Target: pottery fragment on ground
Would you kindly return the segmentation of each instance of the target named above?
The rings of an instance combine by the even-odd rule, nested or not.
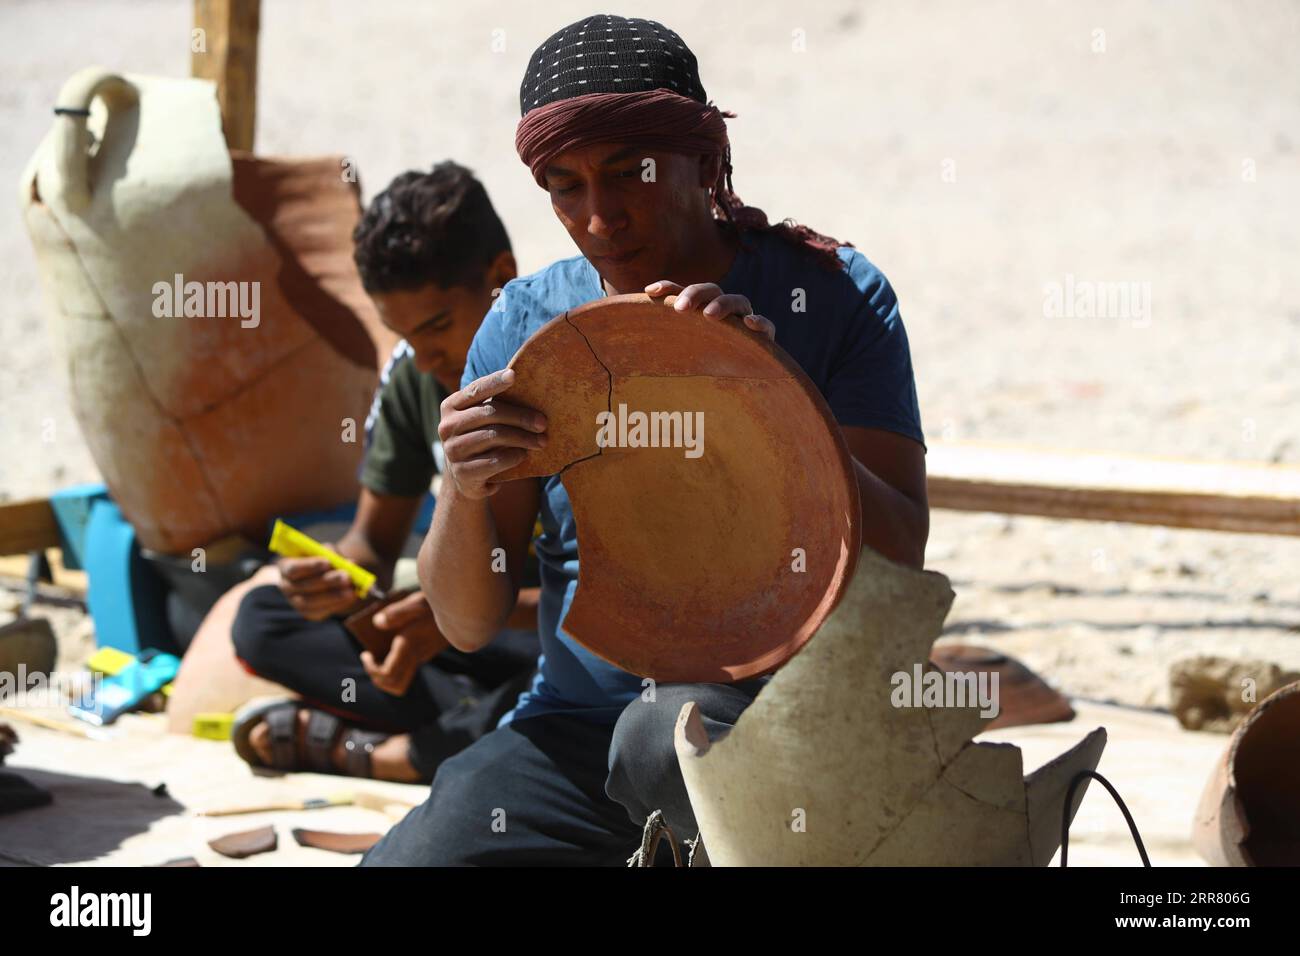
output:
[[[48,675],[54,671],[57,655],[57,640],[52,626],[47,618],[39,617],[34,618],[20,617],[0,626],[0,674],[8,675],[15,685],[14,692],[22,692],[26,687],[17,687],[20,666],[26,669],[26,673]],[[6,702],[0,693],[0,704]]]
[[[272,824],[259,828],[231,833],[208,841],[209,848],[222,855],[234,859],[242,859],[263,853],[274,851],[278,845],[278,837]]]
[[[930,661],[943,671],[986,673],[998,675],[999,713],[981,729],[986,731],[1008,727],[1073,720],[1075,713],[1068,700],[1020,661],[991,648],[970,645],[948,644],[933,648]]]
[[[1048,865],[1058,848],[1066,789],[1079,771],[1095,769],[1107,737],[1100,727],[1026,779],[1019,749],[1013,745],[971,741],[987,722],[976,708],[895,707],[891,702],[892,676],[926,662],[954,597],[947,578],[933,571],[919,572],[891,562],[869,548],[863,550],[856,574],[841,602],[814,639],[775,676],[726,736],[710,744],[693,702],[682,709],[676,729],[676,747],[685,782],[712,865]],[[1086,782],[1075,791],[1071,820],[1086,791]]]
[[[363,854],[376,844],[383,836],[379,833],[349,833],[301,828],[294,828],[292,832],[293,838],[300,846],[319,849],[342,854]]]
[[[581,559],[579,584],[563,628],[585,647],[631,673],[664,681],[734,681],[774,671],[811,637],[843,592],[860,549],[860,503],[849,453],[823,399],[787,353],[735,320],[710,320],[671,309],[672,297],[660,301],[629,294],[592,302],[552,320],[529,339],[510,362],[517,375],[507,399],[541,410],[548,418],[548,445],[502,476],[506,479],[561,474],[574,508]],[[611,411],[626,424],[632,413],[679,413],[701,424],[692,458],[684,426],[667,437],[682,439],[671,447],[630,447],[631,441],[601,446],[597,416]]]

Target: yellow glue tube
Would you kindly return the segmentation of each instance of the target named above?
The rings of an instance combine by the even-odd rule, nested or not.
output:
[[[375,575],[324,546],[310,537],[277,519],[273,527],[269,548],[273,552],[286,557],[317,557],[325,559],[333,568],[344,571],[353,583],[360,597],[370,595],[382,598],[382,593],[374,587]]]

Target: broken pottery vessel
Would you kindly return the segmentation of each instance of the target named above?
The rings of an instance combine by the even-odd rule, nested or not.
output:
[[[1067,787],[1080,771],[1095,769],[1106,741],[1104,728],[1096,728],[1071,749],[1024,778],[1021,750],[1012,744],[972,741],[987,724],[977,707],[895,707],[890,700],[896,674],[910,674],[918,662],[935,671],[928,658],[955,596],[944,575],[905,568],[866,548],[843,599],[812,641],[769,682],[726,736],[710,743],[695,703],[685,704],[678,718],[675,743],[681,769],[711,865],[1048,865],[1058,848]],[[1078,787],[1069,814],[1072,820],[1087,785]]]
[[[1283,687],[1259,703],[1238,726],[1206,786],[1197,809],[1192,832],[1192,843],[1205,860],[1215,866],[1300,866],[1300,681]]]
[[[538,409],[548,417],[548,444],[502,476],[503,480],[561,473],[576,518],[581,576],[563,630],[592,651],[632,674],[664,681],[735,681],[774,671],[811,637],[842,595],[860,552],[860,503],[849,451],[821,395],[786,352],[736,319],[714,320],[671,308],[675,299],[626,294],[588,303],[547,323],[524,344],[509,364],[517,374],[507,400]]]
[[[174,555],[238,532],[260,541],[270,516],[332,505],[355,499],[362,429],[382,362],[393,345],[362,288],[351,257],[351,231],[360,214],[358,187],[343,177],[341,159],[271,160],[227,152],[213,83],[201,80],[118,75],[90,67],[68,79],[54,105],[74,112],[57,115],[20,181],[20,202],[51,311],[51,327],[69,375],[73,410],[101,475],[146,548]]]

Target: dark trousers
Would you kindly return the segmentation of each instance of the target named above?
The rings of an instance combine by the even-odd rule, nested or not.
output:
[[[277,587],[270,585],[252,589],[241,602],[231,631],[237,656],[249,669],[300,694],[305,700],[359,725],[381,731],[410,734],[409,761],[425,779],[431,779],[440,765],[491,731],[531,681],[539,651],[535,631],[502,631],[489,646],[470,655],[450,648],[420,667],[407,692],[399,698],[378,689],[360,663],[361,645],[336,618],[310,622],[293,609]]]
[[[625,865],[639,845],[646,817],[659,808],[679,840],[694,838],[697,828],[675,754],[673,733],[677,716],[685,702],[696,701],[711,740],[731,728],[764,684],[756,680],[734,684],[659,684],[653,703],[639,698],[624,709],[615,723],[589,722],[567,713],[528,717],[491,732],[438,768],[428,799],[408,814],[362,859],[362,865],[422,866],[437,865]],[[669,849],[661,845],[661,859]]]

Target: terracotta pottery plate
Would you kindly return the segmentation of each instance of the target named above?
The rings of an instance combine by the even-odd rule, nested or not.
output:
[[[989,648],[971,645],[947,645],[933,647],[930,660],[942,671],[961,673],[985,673],[998,675],[998,714],[981,727],[981,732],[1008,727],[1073,720],[1076,715],[1068,700],[1020,661]]]
[[[628,672],[662,681],[736,681],[775,671],[810,639],[835,605],[855,570],[861,540],[860,503],[849,452],[826,404],[805,374],[784,351],[734,318],[716,320],[671,309],[673,300],[625,294],[592,302],[555,318],[527,340],[510,362],[517,380],[502,399],[538,409],[549,417],[548,445],[502,476],[507,479],[562,474],[577,524],[581,577],[563,629],[584,647]]]

